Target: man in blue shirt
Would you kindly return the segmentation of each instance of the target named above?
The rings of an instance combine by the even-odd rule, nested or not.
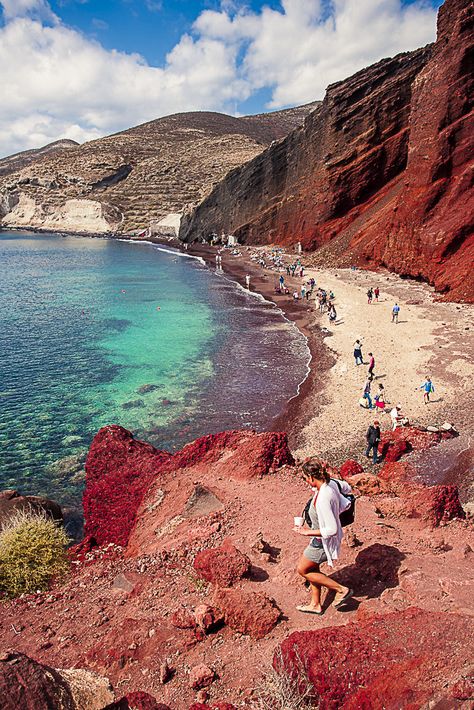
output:
[[[392,309],[392,322],[398,323],[398,318],[400,310],[398,303],[395,303],[395,304]]]
[[[428,376],[425,381],[421,385],[419,389],[423,390],[424,391],[423,395],[425,404],[428,404],[430,400],[429,397],[431,392],[434,392],[434,387],[430,378]]]

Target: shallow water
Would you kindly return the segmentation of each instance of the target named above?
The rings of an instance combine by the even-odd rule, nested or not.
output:
[[[84,456],[95,432],[104,424],[119,423],[157,446],[171,450],[203,434],[236,427],[267,428],[306,376],[309,353],[305,338],[270,304],[259,301],[232,283],[208,270],[197,260],[159,250],[156,246],[99,239],[3,232],[0,236],[0,274],[2,283],[0,321],[0,487],[52,496],[63,504],[77,506],[82,492]]]

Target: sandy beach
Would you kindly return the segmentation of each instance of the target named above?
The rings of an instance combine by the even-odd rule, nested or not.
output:
[[[233,256],[230,250],[223,250],[223,268],[225,275],[244,284],[246,273],[251,276],[250,287],[275,303],[307,336],[312,356],[311,371],[298,396],[290,401],[287,409],[275,423],[275,429],[286,429],[298,456],[320,455],[337,465],[349,457],[365,461],[364,451],[365,431],[374,418],[379,418],[382,431],[391,427],[389,410],[399,403],[412,424],[425,426],[449,421],[459,430],[460,436],[444,458],[442,471],[433,471],[433,481],[455,482],[461,485],[464,499],[474,499],[471,454],[457,458],[469,448],[474,426],[474,414],[472,404],[474,373],[474,306],[439,301],[432,287],[390,273],[343,269],[305,269],[304,278],[292,278],[277,269],[259,266],[251,256],[271,254],[271,247],[240,248],[240,256]],[[313,295],[309,301],[294,302],[291,296],[274,293],[281,272],[291,292],[313,276],[317,286],[334,292],[337,321],[331,325],[326,314],[320,313]],[[385,387],[386,412],[366,410],[359,405],[367,373],[369,352],[373,352],[376,362],[372,396],[381,382]],[[213,269],[217,249],[206,245],[193,245],[188,252],[202,256]],[[430,376],[436,389],[430,403],[425,405],[420,387],[426,376]],[[359,338],[363,345],[364,365],[354,366],[353,344]],[[379,300],[368,304],[366,292],[369,286],[380,288]],[[396,301],[401,308],[398,324],[392,323],[391,310]],[[283,261],[290,264],[295,258],[295,254],[284,254]]]

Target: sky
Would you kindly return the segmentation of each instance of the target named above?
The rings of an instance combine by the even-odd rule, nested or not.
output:
[[[0,0],[0,157],[66,137],[82,143],[159,117],[182,111],[209,110],[241,115],[280,109],[322,99],[327,85],[345,78],[380,59],[422,46],[436,39],[436,13],[441,0],[247,0],[59,0]]]

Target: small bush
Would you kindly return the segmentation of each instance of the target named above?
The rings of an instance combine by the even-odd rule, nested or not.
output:
[[[284,667],[281,651],[279,651],[274,666],[264,673],[263,678],[256,692],[256,696],[251,703],[251,710],[317,710],[319,703],[303,663],[297,655],[297,677],[293,678]]]
[[[0,531],[0,595],[11,598],[26,593],[46,590],[52,578],[62,578],[66,573],[69,566],[66,551],[68,539],[64,529],[43,514],[30,510],[17,512],[11,516]]]

